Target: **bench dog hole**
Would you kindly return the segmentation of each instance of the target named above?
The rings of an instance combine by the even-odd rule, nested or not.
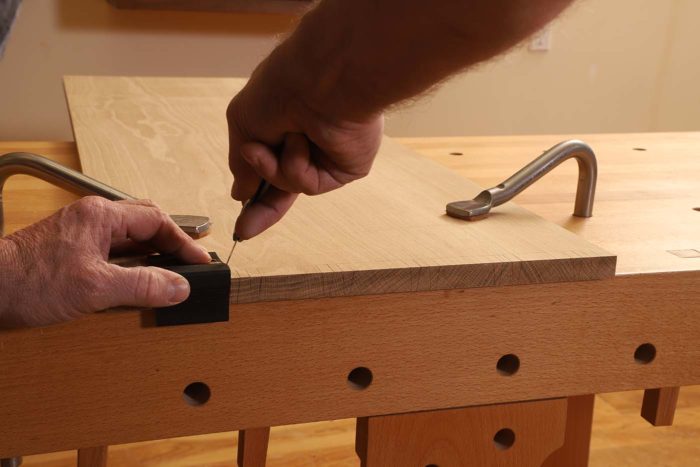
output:
[[[208,385],[202,382],[194,382],[188,385],[187,385],[183,392],[183,398],[188,405],[195,406],[201,406],[208,402],[211,396],[211,391]]]
[[[656,349],[654,345],[650,343],[646,343],[637,347],[634,354],[634,358],[637,363],[642,364],[648,364],[652,362],[655,358],[656,354]]]
[[[365,367],[357,367],[349,373],[347,378],[349,386],[354,389],[359,390],[363,390],[370,386],[371,382],[372,384],[373,376],[371,370]]]
[[[494,436],[493,440],[496,447],[501,450],[506,450],[513,446],[515,439],[515,434],[512,429],[507,428],[503,428],[497,432]]]
[[[519,357],[514,354],[508,354],[503,356],[498,360],[497,365],[497,369],[500,374],[506,376],[511,376],[515,374],[519,370],[520,362]]]

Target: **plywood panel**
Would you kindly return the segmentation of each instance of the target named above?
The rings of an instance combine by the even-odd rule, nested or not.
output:
[[[239,245],[232,260],[233,302],[305,298],[593,279],[614,275],[614,258],[607,252],[511,203],[485,221],[469,223],[445,216],[445,203],[479,190],[478,186],[431,162],[386,138],[371,176],[321,197],[301,197],[284,221],[258,237]],[[228,197],[232,180],[227,164],[227,132],[224,114],[229,99],[244,85],[242,79],[127,78],[111,77],[67,77],[65,83],[73,125],[84,172],[135,196],[153,199],[172,214],[201,214],[210,216],[215,223],[212,234],[203,243],[223,257],[230,247],[233,222],[241,207]]]

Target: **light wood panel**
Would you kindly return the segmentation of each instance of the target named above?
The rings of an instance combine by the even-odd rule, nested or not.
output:
[[[645,134],[574,135],[443,138],[403,138],[401,142],[433,160],[486,187],[498,184],[557,141],[573,137],[587,141],[597,154],[599,174],[593,217],[586,219],[572,217],[577,177],[577,164],[573,161],[566,162],[514,199],[520,205],[617,255],[617,274],[646,272],[692,270],[700,269],[700,255],[676,255],[669,252],[676,250],[700,250],[700,211],[692,209],[700,207],[700,133],[651,133]],[[478,193],[465,188],[462,199],[469,199]]]
[[[232,302],[238,303],[295,298],[310,298],[595,279],[614,275],[614,256],[510,203],[485,222],[469,223],[445,216],[445,203],[480,188],[386,138],[371,176],[321,197],[302,197],[282,222],[260,236],[239,246],[232,259]],[[135,196],[153,199],[172,214],[204,214],[214,220],[213,233],[202,242],[225,258],[231,245],[232,226],[241,206],[228,198],[232,179],[227,164],[227,132],[224,114],[229,100],[245,83],[239,79],[130,78],[111,77],[67,77],[65,83],[71,116],[84,172]]]

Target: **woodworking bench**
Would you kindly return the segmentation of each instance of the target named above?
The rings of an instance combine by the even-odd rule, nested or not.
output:
[[[36,329],[0,331],[0,459],[77,448],[79,466],[106,465],[108,445],[240,429],[237,464],[247,467],[264,466],[270,426],[347,418],[357,418],[356,450],[362,466],[587,466],[594,394],[645,388],[641,414],[653,425],[671,425],[679,387],[700,382],[700,133],[577,135],[594,149],[600,170],[592,218],[572,217],[578,167],[568,161],[481,221],[470,222],[446,217],[445,203],[475,196],[482,189],[495,185],[566,136],[411,138],[385,141],[371,176],[323,197],[301,198],[285,220],[259,237],[239,246],[232,260],[230,319],[226,322],[166,327],[145,326],[144,310],[107,310],[70,323]],[[224,110],[228,99],[242,84],[242,80],[70,77],[65,84],[77,143],[0,143],[0,154],[19,151],[41,154],[136,196],[152,198],[171,214],[203,214],[213,218],[213,232],[201,241],[212,251],[226,253],[237,208],[229,199]],[[36,221],[78,197],[22,175],[8,181],[3,195],[6,234]]]

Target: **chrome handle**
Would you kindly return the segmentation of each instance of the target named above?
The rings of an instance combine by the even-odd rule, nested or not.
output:
[[[593,208],[597,176],[597,163],[595,155],[591,148],[584,142],[577,140],[568,140],[560,143],[552,147],[498,186],[480,192],[473,200],[450,202],[446,207],[447,214],[453,217],[470,220],[477,220],[488,215],[491,209],[510,200],[567,159],[576,158],[579,168],[578,183],[574,211],[574,215],[580,217],[591,217]]]
[[[22,174],[36,177],[82,196],[91,195],[97,195],[114,201],[121,200],[131,200],[135,198],[92,178],[49,159],[35,154],[16,152],[0,156],[0,237],[4,236],[3,189],[6,181],[11,175]],[[188,234],[195,237],[203,236],[208,230],[210,225],[209,218],[203,216],[181,215],[172,215],[173,220]]]

